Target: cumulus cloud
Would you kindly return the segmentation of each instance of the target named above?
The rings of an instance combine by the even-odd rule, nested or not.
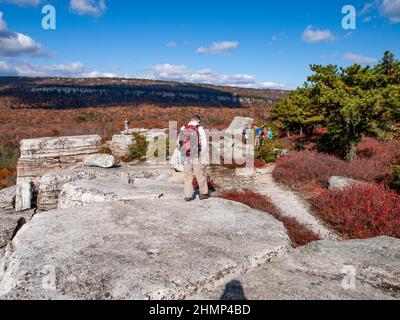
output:
[[[373,64],[377,62],[377,59],[365,56],[359,54],[355,54],[350,52],[344,55],[344,59],[351,62],[359,64]]]
[[[382,4],[382,12],[385,16],[389,18],[390,22],[395,23],[400,23],[400,0],[384,0]]]
[[[30,37],[21,33],[9,31],[6,23],[3,18],[3,14],[4,13],[0,12],[0,56],[13,57],[22,55],[35,56],[49,56],[49,53],[44,50],[41,45],[34,40]]]
[[[70,7],[73,12],[75,12],[80,15],[89,15],[97,17],[101,16],[106,10],[107,9],[106,4],[104,0],[70,0]]]
[[[32,64],[27,62],[15,61],[12,63],[8,63],[4,61],[0,61],[0,76],[13,76],[36,77],[80,77],[89,78],[106,77],[104,78],[116,77],[117,75],[110,73],[105,73],[97,71],[87,71],[83,63],[79,62],[74,62],[63,64],[41,65]]]
[[[223,54],[231,51],[235,49],[239,46],[239,42],[237,41],[224,41],[222,42],[214,42],[211,47],[202,47],[198,48],[196,52],[199,54]]]
[[[332,41],[336,38],[335,37],[330,30],[325,30],[315,29],[314,30],[312,25],[309,25],[304,31],[302,35],[302,41],[306,42],[307,43],[316,43],[328,41]]]
[[[368,22],[380,16],[378,15],[388,18],[390,22],[395,24],[400,22],[400,0],[373,0],[373,1],[365,3],[363,8],[358,15],[364,16],[363,22]]]
[[[253,88],[284,88],[286,85],[273,82],[269,82],[257,83],[254,76],[246,74],[229,75],[221,74],[210,69],[203,69],[195,71],[191,71],[184,65],[162,64],[147,68],[148,74],[143,77],[149,79],[171,81],[219,85],[224,86],[233,86]]]

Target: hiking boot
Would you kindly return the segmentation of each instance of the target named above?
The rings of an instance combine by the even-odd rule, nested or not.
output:
[[[199,198],[201,200],[206,200],[210,198],[209,194],[205,194],[207,195],[200,195]]]

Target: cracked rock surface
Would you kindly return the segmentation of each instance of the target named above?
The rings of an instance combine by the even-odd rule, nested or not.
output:
[[[37,214],[30,223],[23,227],[9,247],[1,263],[0,276],[0,294],[3,299],[181,299],[190,298],[205,286],[222,279],[228,279],[264,263],[290,246],[290,241],[282,224],[270,216],[240,204],[220,199],[213,199],[204,202],[198,201],[189,204],[182,201],[168,200],[144,200],[104,203],[86,207],[50,211]],[[43,281],[52,275],[50,271],[54,271],[55,287],[43,287]]]
[[[251,300],[276,299],[296,299],[303,300],[314,299],[318,300],[323,299],[400,299],[400,240],[387,237],[381,237],[367,240],[333,241],[319,241],[295,250],[290,250],[272,262],[235,279],[235,281],[228,282],[203,293],[202,299],[217,299],[221,298],[221,292],[225,292],[227,299],[241,299],[246,298]]]

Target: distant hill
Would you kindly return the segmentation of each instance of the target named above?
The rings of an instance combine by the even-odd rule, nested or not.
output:
[[[172,106],[208,107],[212,108],[219,107],[237,108],[255,106],[271,106],[288,95],[289,91],[283,90],[238,88],[239,87],[226,87],[202,84],[183,83],[136,79],[114,78],[30,78],[19,77],[0,77],[0,97],[7,97],[13,99],[13,108],[75,109],[75,108],[121,106],[149,103],[167,107]]]

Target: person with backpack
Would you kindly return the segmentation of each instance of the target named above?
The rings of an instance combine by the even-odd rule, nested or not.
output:
[[[196,176],[200,191],[200,200],[205,200],[209,198],[209,193],[206,172],[206,167],[208,156],[208,141],[207,136],[203,127],[201,124],[201,118],[198,114],[191,117],[190,122],[185,126],[181,128],[178,139],[178,143],[181,153],[184,158],[184,185],[185,201],[189,202],[193,200],[193,195],[194,191],[193,186],[193,176]]]
[[[272,130],[269,128],[268,127],[267,136],[267,137],[269,141],[273,140],[274,135],[273,134]]]

